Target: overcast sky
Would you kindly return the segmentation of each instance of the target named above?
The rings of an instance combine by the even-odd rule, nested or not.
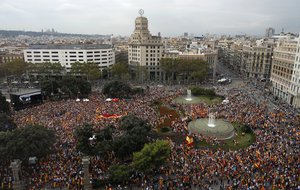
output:
[[[72,33],[97,34],[130,35],[134,29],[134,21],[138,14],[139,9],[144,9],[144,14],[148,19],[150,32],[155,35],[160,31],[162,36],[177,36],[181,35],[185,32],[201,35],[206,33],[215,34],[237,34],[264,35],[266,27],[274,27],[278,33],[283,27],[286,32],[292,32],[296,33],[300,32],[300,0],[0,0],[0,29],[11,30],[42,31],[40,29],[53,28],[60,32]]]

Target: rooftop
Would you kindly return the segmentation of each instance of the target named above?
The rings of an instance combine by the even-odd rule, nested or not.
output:
[[[18,91],[16,92],[10,93],[13,95],[18,95],[18,96],[22,95],[26,95],[36,93],[41,93],[41,89],[18,89]]]
[[[81,50],[98,49],[108,49],[112,48],[112,46],[108,44],[66,44],[62,45],[56,44],[48,44],[44,45],[31,45],[26,49],[57,49],[74,50]]]

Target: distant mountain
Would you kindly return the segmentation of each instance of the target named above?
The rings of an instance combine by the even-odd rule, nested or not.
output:
[[[73,34],[67,33],[49,32],[43,32],[27,31],[9,30],[0,30],[0,36],[5,37],[15,37],[21,35],[34,36],[32,37],[43,36],[66,36],[73,37],[71,36],[82,37],[109,37],[106,35],[101,35],[95,34],[91,35],[85,34]]]

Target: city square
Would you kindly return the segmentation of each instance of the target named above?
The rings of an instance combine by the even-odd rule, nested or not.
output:
[[[149,12],[139,9],[131,13],[138,5],[130,1],[100,3],[93,0],[88,3],[55,0],[42,2],[31,8],[18,0],[16,4],[8,1],[0,4],[8,15],[15,12],[30,20],[30,27],[45,27],[49,20],[55,21],[59,29],[73,28],[71,33],[58,32],[54,29],[42,28],[40,32],[32,31],[0,30],[0,190],[149,190],[300,190],[300,45],[299,26],[291,22],[299,17],[287,14],[280,19],[274,14],[288,8],[295,9],[293,3],[286,3],[284,8],[275,0],[272,14],[266,9],[257,9],[261,2],[256,1],[239,3],[230,0],[225,4],[218,0],[215,4],[194,1],[186,2],[176,2],[163,6],[155,0],[149,4],[141,1],[139,6],[148,4]],[[103,34],[74,33],[85,31],[91,32],[96,31],[97,24],[91,24],[94,19],[100,23]],[[235,6],[242,10],[247,7],[257,14],[252,17],[248,11],[231,11]],[[8,26],[14,26],[16,16],[10,16],[11,23],[1,20]],[[113,35],[108,26],[127,35]],[[276,30],[282,25],[290,32]],[[37,13],[35,9],[42,5],[47,5]],[[55,14],[50,14],[49,6],[53,8]],[[262,28],[266,28],[265,34],[261,35]],[[217,34],[206,32],[216,30]],[[176,30],[182,32],[178,37]],[[43,10],[47,13],[40,17]],[[130,33],[124,31],[130,28]],[[56,15],[66,16],[61,18]]]

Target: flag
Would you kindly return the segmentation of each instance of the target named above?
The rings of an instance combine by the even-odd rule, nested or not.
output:
[[[193,139],[193,137],[187,135],[186,138],[186,142],[188,146],[192,146],[194,144]]]

